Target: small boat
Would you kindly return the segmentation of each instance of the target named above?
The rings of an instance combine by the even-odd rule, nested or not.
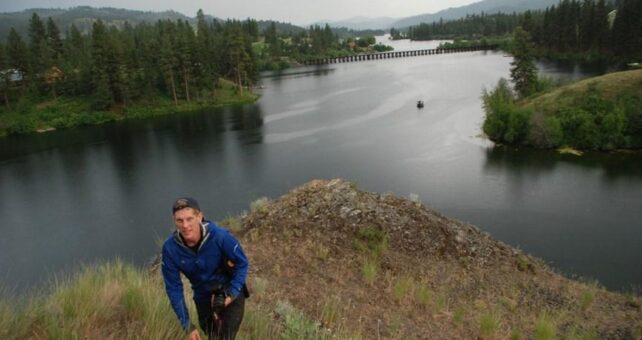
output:
[[[423,108],[424,106],[424,102],[422,100],[418,100],[420,101],[417,101],[417,108]]]

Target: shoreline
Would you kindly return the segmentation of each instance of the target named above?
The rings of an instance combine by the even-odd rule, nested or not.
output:
[[[159,96],[149,100],[144,100],[123,108],[115,108],[109,111],[95,111],[90,108],[90,104],[87,98],[71,97],[61,97],[48,101],[41,101],[28,108],[28,112],[18,112],[19,110],[0,112],[0,138],[18,135],[39,134],[53,131],[70,129],[82,126],[99,125],[123,120],[142,119],[173,114],[178,114],[222,107],[248,104],[256,102],[260,96],[249,90],[242,95],[236,94],[232,84],[222,83],[222,87],[218,89],[215,97],[202,100],[180,101],[176,104],[168,98]]]

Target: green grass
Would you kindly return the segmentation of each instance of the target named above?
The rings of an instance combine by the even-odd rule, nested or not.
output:
[[[500,316],[493,312],[488,312],[481,315],[480,320],[480,335],[483,337],[489,337],[495,334],[499,328],[500,324]]]
[[[218,222],[218,224],[228,229],[233,232],[239,232],[242,230],[242,226],[241,219],[238,217],[230,216]]]
[[[421,283],[423,284],[419,284],[415,291],[415,298],[418,304],[425,307],[429,305],[429,304],[432,299],[432,292],[425,283]]]
[[[365,281],[368,285],[372,285],[374,282],[377,276],[379,268],[378,269],[378,264],[377,260],[369,258],[366,258],[362,267],[362,274]]]
[[[369,255],[376,259],[380,257],[388,248],[388,238],[384,231],[380,229],[372,227],[365,228],[361,228],[357,233],[357,238],[355,241],[355,245],[358,250],[365,252]]]
[[[403,276],[394,284],[392,291],[393,291],[393,295],[396,301],[401,303],[406,297],[410,293],[414,286],[414,281],[411,277]]]
[[[73,277],[56,281],[51,284],[52,290],[45,295],[36,295],[27,303],[19,304],[8,313],[6,300],[2,303],[5,307],[0,309],[1,317],[0,339],[42,338],[49,339],[87,338],[181,338],[183,334],[176,317],[170,307],[161,281],[158,276],[140,272],[120,260],[95,267],[87,267]],[[195,316],[193,307],[191,313]]]
[[[556,339],[557,335],[557,327],[552,317],[546,313],[542,313],[536,321],[535,328],[534,338],[537,340],[552,340]]]
[[[50,290],[31,294],[28,298],[22,297],[19,302],[8,298],[0,298],[0,339],[184,339],[185,335],[168,301],[160,274],[143,271],[117,260],[92,267],[85,267],[76,274],[67,278],[55,280],[49,284]],[[317,323],[306,318],[299,312],[293,309],[281,320],[276,320],[272,311],[264,306],[253,303],[247,303],[245,314],[237,339],[306,339],[329,338],[328,332],[319,328]],[[258,278],[252,281],[253,294],[258,296],[266,290],[267,282]],[[196,314],[191,297],[191,289],[186,284],[185,293],[191,319],[196,320]],[[338,312],[338,301],[333,308]],[[332,318],[337,318],[336,311]]]
[[[266,197],[261,197],[250,203],[250,210],[253,212],[265,213],[268,209],[269,199]]]
[[[23,97],[8,110],[4,106],[0,106],[0,136],[15,134],[22,134],[48,130],[52,128],[63,129],[86,125],[96,125],[123,119],[137,119],[155,116],[189,112],[231,105],[251,103],[257,100],[257,96],[247,91],[242,95],[238,94],[233,83],[224,79],[219,79],[220,88],[216,90],[215,96],[204,100],[180,101],[177,106],[170,98],[161,95],[131,103],[125,107],[116,108],[111,111],[96,111],[91,108],[92,97],[66,97],[62,96],[55,99],[51,98]]]
[[[325,300],[321,313],[321,321],[325,327],[334,327],[338,326],[338,323],[340,319],[340,313],[341,301],[339,297],[335,296],[334,297],[330,297]]]
[[[593,86],[607,99],[615,99],[620,93],[631,91],[639,96],[642,96],[642,70],[635,70],[631,71],[616,72],[601,76],[587,79],[563,86],[550,92],[529,100],[525,105],[527,107],[536,108],[541,111],[548,112],[555,112],[559,106],[571,106],[577,101],[582,100],[581,96]]]
[[[276,313],[284,320],[283,325],[283,329],[280,335],[281,340],[324,339],[331,339],[331,333],[326,330],[321,328],[319,323],[309,319],[289,303],[281,301],[276,305]]]
[[[582,311],[586,311],[591,305],[593,302],[595,296],[595,292],[594,289],[588,288],[582,292],[580,300],[580,307]]]

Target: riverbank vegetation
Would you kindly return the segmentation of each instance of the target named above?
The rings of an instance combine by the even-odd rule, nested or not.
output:
[[[608,74],[604,76],[587,79],[547,91],[540,92],[520,100],[514,93],[506,80],[500,80],[495,88],[482,94],[486,116],[483,126],[484,133],[497,143],[525,145],[541,148],[550,148],[571,147],[575,149],[588,150],[642,149],[642,69]]]
[[[11,111],[0,109],[0,135],[22,134],[36,131],[43,132],[53,129],[65,129],[79,126],[94,125],[126,119],[139,119],[155,116],[202,110],[225,106],[252,103],[257,99],[256,95],[248,91],[239,94],[236,86],[233,82],[220,78],[214,94],[203,98],[196,98],[189,101],[180,100],[176,103],[170,98],[161,94],[136,101],[126,106],[114,107],[110,109],[98,110],[94,108],[91,96],[59,96],[55,98],[21,98]]]
[[[142,116],[164,112],[180,111],[190,107],[246,102],[252,97],[244,93],[259,77],[250,44],[258,34],[255,21],[208,22],[199,10],[196,30],[185,21],[159,21],[154,24],[125,25],[122,29],[110,28],[99,19],[93,22],[91,33],[83,35],[74,25],[63,36],[51,17],[45,22],[34,12],[29,23],[29,38],[27,42],[12,28],[5,45],[0,44],[0,93],[2,101],[0,112],[0,133],[22,133],[40,129],[67,127],[85,124],[94,124],[116,119]],[[235,85],[235,94],[231,96],[228,90],[230,81]],[[169,101],[177,108],[171,109],[165,104]],[[225,83],[221,82],[222,77],[230,80]]]
[[[248,283],[252,295],[246,302],[246,313],[238,339],[420,339],[429,338],[448,339],[503,338],[570,339],[637,338],[642,336],[642,312],[639,296],[609,292],[596,283],[584,283],[566,278],[550,269],[544,262],[494,239],[474,226],[450,219],[422,205],[416,197],[409,199],[359,190],[355,184],[342,180],[314,180],[276,199],[261,199],[252,204],[249,213],[220,222],[240,239],[251,265]],[[181,339],[184,335],[167,299],[157,264],[151,268],[137,269],[118,261],[85,268],[69,279],[57,280],[24,300],[0,299],[0,339],[69,339],[80,338],[139,339]],[[185,282],[186,300],[193,320],[196,316],[189,285]]]
[[[553,6],[543,11],[528,11],[520,13],[473,14],[457,20],[426,23],[410,27],[407,34],[410,39],[417,40],[449,39],[468,40],[478,40],[482,38],[507,39],[516,27],[520,26],[531,34],[535,47],[535,56],[560,59],[618,61],[622,62],[636,62],[642,59],[642,38],[639,33],[642,29],[642,2],[635,0],[621,0],[616,2],[605,0],[561,0],[557,6]]]

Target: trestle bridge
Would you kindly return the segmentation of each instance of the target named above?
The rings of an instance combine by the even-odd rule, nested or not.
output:
[[[458,53],[479,51],[494,50],[498,48],[498,45],[485,45],[481,46],[477,46],[456,48],[444,48],[428,49],[404,51],[394,51],[377,53],[361,54],[339,57],[310,59],[304,62],[305,65],[316,65],[353,62],[398,58],[432,55]]]

